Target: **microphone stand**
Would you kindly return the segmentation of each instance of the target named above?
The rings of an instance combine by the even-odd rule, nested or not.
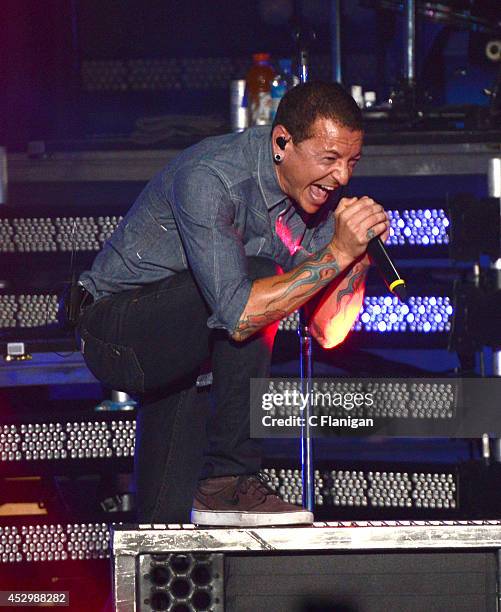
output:
[[[301,438],[302,495],[303,507],[312,513],[314,509],[314,483],[313,450],[309,421],[311,412],[310,397],[310,391],[312,387],[312,338],[307,323],[304,308],[300,308],[299,313],[300,321],[298,329],[300,340],[300,368],[301,390],[306,401],[302,415]],[[299,24],[293,32],[297,48],[299,78],[302,84],[308,81],[309,65],[308,43],[315,39],[315,32]]]
[[[306,320],[304,309],[302,307],[299,312],[299,323],[298,332],[300,339],[300,369],[301,389],[302,397],[306,399],[304,409],[302,414],[301,439],[302,490],[302,495],[303,507],[312,513],[314,509],[314,477],[312,441],[310,429],[310,416],[311,412],[310,397],[310,392],[312,388],[312,338]]]

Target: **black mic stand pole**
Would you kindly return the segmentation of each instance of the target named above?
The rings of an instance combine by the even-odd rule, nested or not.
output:
[[[312,386],[312,338],[308,327],[304,307],[299,310],[300,321],[298,331],[300,338],[300,368],[301,392],[306,401],[301,415],[302,419],[301,434],[302,492],[303,507],[311,513],[314,509],[314,482],[313,451],[310,427],[310,416],[311,412],[310,393]],[[298,52],[298,70],[301,83],[308,82],[308,54],[306,41],[308,37],[314,38],[314,32],[305,33],[300,26],[295,33]]]
[[[312,513],[314,509],[314,479],[313,452],[310,423],[311,406],[310,399],[310,393],[312,389],[312,337],[310,333],[305,314],[304,307],[299,310],[299,323],[298,332],[300,339],[300,368],[301,392],[303,395],[304,409],[301,415],[302,419],[301,432],[301,454],[302,476],[302,495],[303,507]]]

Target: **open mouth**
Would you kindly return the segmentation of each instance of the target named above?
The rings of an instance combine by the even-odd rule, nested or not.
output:
[[[312,184],[310,187],[310,193],[314,202],[318,203],[322,203],[326,201],[329,195],[336,189],[332,186],[321,184]]]

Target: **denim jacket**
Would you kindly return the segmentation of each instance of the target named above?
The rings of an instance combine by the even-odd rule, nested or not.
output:
[[[287,272],[311,254],[326,246],[333,236],[334,220],[331,214],[333,203],[327,203],[316,217],[306,221],[279,187],[272,157],[270,128],[265,126],[246,130],[241,133],[208,138],[184,151],[153,178],[146,186],[96,258],[91,269],[80,276],[80,283],[97,299],[109,294],[134,288],[163,279],[190,267],[211,311],[208,326],[233,332],[249,297],[252,281],[247,277],[246,256],[257,256],[271,258]]]

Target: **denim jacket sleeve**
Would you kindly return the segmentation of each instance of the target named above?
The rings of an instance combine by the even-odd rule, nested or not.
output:
[[[194,274],[197,283],[212,313],[208,321],[208,327],[224,329],[233,333],[249,297],[252,283],[247,274],[247,262],[242,239],[234,223],[236,203],[232,200],[229,187],[224,183],[222,178],[210,167],[201,164],[195,168],[189,167],[181,168],[177,171],[168,194],[190,267]]]

